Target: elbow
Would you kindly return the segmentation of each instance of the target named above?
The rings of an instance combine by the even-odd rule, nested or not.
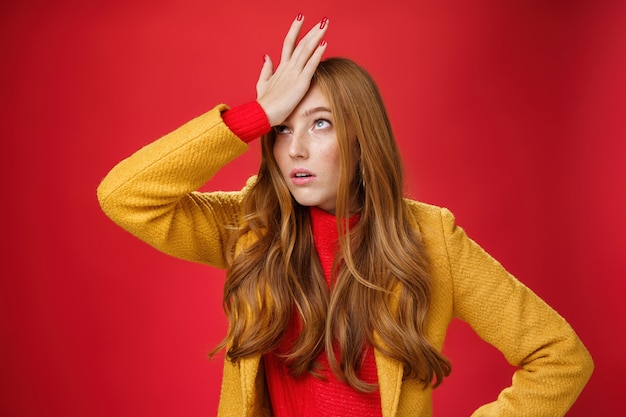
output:
[[[96,191],[96,196],[101,209],[106,213],[106,206],[107,194],[103,185],[103,183],[100,183],[97,188]]]
[[[567,360],[569,371],[563,376],[567,378],[572,389],[572,393],[575,393],[575,399],[580,394],[592,376],[594,369],[594,362],[590,353],[579,338],[575,334],[572,340],[573,343]]]
[[[115,211],[114,207],[119,204],[115,204],[115,198],[112,197],[111,191],[107,185],[106,179],[100,183],[96,190],[96,197],[102,211],[111,219],[115,221]]]
[[[137,215],[138,204],[132,201],[130,197],[120,192],[118,188],[113,184],[109,184],[106,178],[99,185],[96,190],[96,197],[101,209],[108,218],[118,225],[125,229],[131,227],[134,222]]]
[[[587,383],[593,373],[594,369],[594,362],[592,357],[589,351],[583,346],[582,347],[583,351],[581,355],[581,378],[584,382],[583,385]],[[581,344],[582,346],[582,341]]]

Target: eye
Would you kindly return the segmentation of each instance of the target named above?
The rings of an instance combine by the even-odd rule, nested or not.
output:
[[[330,121],[329,121],[325,119],[319,119],[315,121],[314,126],[317,129],[324,129],[330,127],[331,125]]]
[[[277,135],[285,134],[289,134],[290,132],[289,128],[287,126],[281,125],[280,125],[272,127]]]

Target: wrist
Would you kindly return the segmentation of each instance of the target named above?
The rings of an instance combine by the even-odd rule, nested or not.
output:
[[[252,101],[232,108],[222,113],[222,117],[224,122],[235,135],[245,142],[249,142],[270,131],[271,127],[268,117],[261,105],[257,101]]]
[[[266,115],[268,122],[270,126],[274,126],[278,125],[284,121],[284,118],[281,118],[280,114],[274,110],[272,106],[263,99],[257,99],[257,102],[263,111]]]

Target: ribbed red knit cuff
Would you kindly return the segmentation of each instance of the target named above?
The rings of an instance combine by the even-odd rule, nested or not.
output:
[[[251,102],[237,106],[223,112],[222,117],[224,122],[236,136],[245,142],[249,142],[270,131],[271,127],[266,114],[261,106],[255,100]]]

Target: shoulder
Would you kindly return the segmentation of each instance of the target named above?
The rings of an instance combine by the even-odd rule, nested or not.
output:
[[[420,229],[424,228],[426,226],[432,227],[433,226],[437,226],[441,227],[443,223],[454,222],[454,216],[448,208],[406,198],[403,201],[407,210],[406,211],[411,221]]]
[[[434,250],[437,251],[444,250],[449,243],[450,237],[464,234],[463,229],[456,224],[455,216],[448,208],[409,199],[405,199],[404,201],[409,222],[420,237],[420,239],[430,251]]]
[[[406,198],[405,197],[404,202],[406,206],[413,215],[422,216],[439,216],[441,211],[445,208],[439,206]]]

